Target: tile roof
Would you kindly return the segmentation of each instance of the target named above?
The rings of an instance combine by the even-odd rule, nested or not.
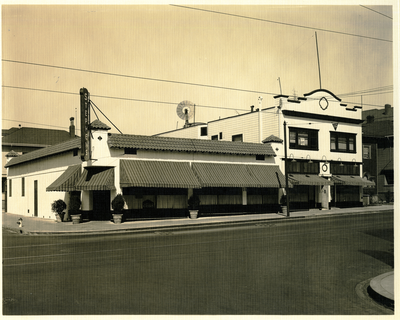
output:
[[[110,130],[111,128],[99,120],[97,119],[91,123],[90,126],[91,129]]]
[[[132,148],[148,150],[175,151],[186,152],[209,153],[243,155],[257,155],[276,156],[271,146],[267,144],[224,141],[176,138],[153,136],[129,135],[119,134],[109,134],[108,141],[109,148]],[[57,154],[75,149],[80,149],[81,145],[81,138],[75,138],[58,144],[30,152],[10,160],[5,167],[7,167]]]
[[[274,142],[281,143],[284,141],[280,138],[275,136],[276,135],[271,135],[269,136],[262,141],[262,143]]]
[[[109,136],[108,143],[110,147],[119,148],[132,148],[150,150],[177,151],[186,152],[214,153],[225,154],[254,155],[259,155],[276,156],[271,146],[266,144],[238,142],[211,140],[192,139],[182,138],[177,138],[153,136],[129,135],[120,134],[122,135],[113,134]]]
[[[43,145],[53,145],[71,139],[68,131],[38,128],[26,127],[21,128],[14,128],[9,129],[6,133],[2,138],[2,143],[9,144],[17,144],[22,143],[26,144]]]
[[[14,158],[9,161],[4,167],[8,167],[22,163],[38,159],[68,151],[79,148],[80,150],[81,142],[81,138],[75,138],[55,145],[33,151]]]

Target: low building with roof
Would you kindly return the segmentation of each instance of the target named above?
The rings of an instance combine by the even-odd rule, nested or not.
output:
[[[77,138],[9,159],[7,163],[9,195],[8,200],[10,213],[49,218],[54,216],[50,209],[53,200],[63,199],[68,205],[71,195],[79,194],[82,200],[81,211],[87,219],[110,219],[111,200],[118,194],[122,194],[126,202],[125,218],[170,217],[185,217],[188,212],[187,199],[192,195],[197,195],[200,199],[200,212],[204,214],[217,214],[227,212],[276,212],[280,211],[279,196],[285,184],[284,176],[274,160],[275,153],[270,144],[221,141],[108,133],[110,127],[96,119],[89,125],[91,157],[86,160],[81,158],[82,139]]]
[[[394,135],[393,108],[387,103],[384,109],[375,109],[363,111],[363,119],[365,120],[362,126],[363,136],[362,142],[363,144],[363,172],[364,176],[376,182],[376,184],[373,188],[369,188],[364,190],[368,195],[377,195],[380,201],[390,202],[394,200]]]
[[[2,129],[2,204],[3,210],[7,209],[6,199],[7,199],[6,193],[7,187],[6,180],[7,182],[7,172],[5,166],[7,158],[14,157],[53,145],[77,137],[75,131],[74,118],[71,116],[70,121],[69,131],[65,130],[25,127],[20,126],[7,129]]]

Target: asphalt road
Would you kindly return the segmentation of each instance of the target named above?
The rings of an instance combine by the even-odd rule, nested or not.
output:
[[[128,234],[85,236],[33,236],[14,234],[3,230],[3,315],[97,315],[101,314],[180,315],[366,315],[393,314],[392,310],[386,309],[365,296],[365,284],[375,276],[393,270],[393,213],[355,215],[284,222],[277,221],[208,230],[161,232],[154,232],[147,234]]]

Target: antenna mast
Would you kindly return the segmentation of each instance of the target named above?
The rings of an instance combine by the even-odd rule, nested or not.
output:
[[[317,55],[318,65],[319,77],[320,89],[322,89],[321,80],[320,64],[319,57],[318,45],[317,38],[317,32],[315,32],[316,44]]]

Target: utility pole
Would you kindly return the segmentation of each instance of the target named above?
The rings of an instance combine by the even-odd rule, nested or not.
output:
[[[287,217],[290,217],[290,207],[289,190],[288,179],[287,152],[287,141],[286,126],[286,122],[285,120],[283,124],[284,126],[284,149],[285,167],[284,169],[285,173],[285,187],[286,193],[287,211]]]

